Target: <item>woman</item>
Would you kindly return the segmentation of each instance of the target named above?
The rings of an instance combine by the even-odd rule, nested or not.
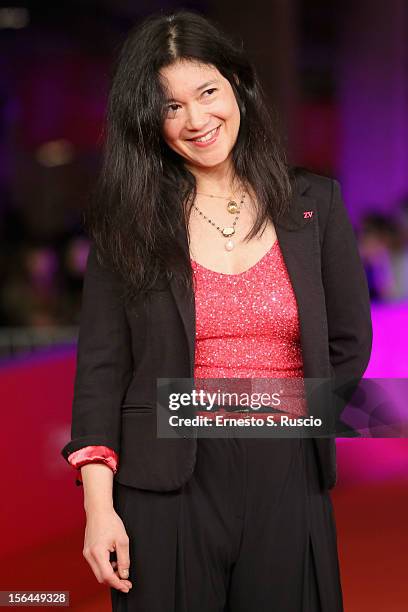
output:
[[[110,585],[113,610],[184,612],[314,611],[334,612],[342,609],[335,526],[329,490],[337,481],[334,439],[168,438],[156,436],[157,378],[361,378],[371,351],[371,325],[367,285],[352,230],[336,181],[287,167],[258,82],[245,54],[211,23],[195,13],[180,11],[172,16],[152,16],[128,36],[119,58],[110,92],[105,155],[97,196],[87,218],[92,243],[84,284],[72,422],[72,438],[61,453],[81,474],[87,520],[83,553],[99,582]]]

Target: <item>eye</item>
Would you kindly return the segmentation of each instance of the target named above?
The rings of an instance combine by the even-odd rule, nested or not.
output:
[[[164,112],[165,117],[168,119],[172,119],[176,118],[176,116],[177,112],[181,105],[174,103],[165,107]]]
[[[204,91],[203,93],[206,93],[213,92],[217,91],[217,88],[211,88],[209,89]]]

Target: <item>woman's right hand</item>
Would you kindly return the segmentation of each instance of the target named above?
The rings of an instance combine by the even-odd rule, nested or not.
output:
[[[123,522],[113,508],[111,509],[99,509],[87,513],[87,518],[84,543],[83,555],[89,564],[99,583],[103,583],[126,593],[132,588],[132,583],[128,580],[130,563],[129,552],[129,540]],[[110,554],[116,550],[117,561],[110,562]]]

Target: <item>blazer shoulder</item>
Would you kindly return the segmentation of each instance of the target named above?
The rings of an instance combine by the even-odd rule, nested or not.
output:
[[[307,210],[315,210],[321,236],[325,232],[336,190],[340,191],[338,181],[334,178],[318,174],[311,171],[304,167],[298,166],[294,166],[289,169],[289,174],[292,186],[292,196],[288,214],[286,216],[285,221],[291,219],[292,223],[290,227],[298,228],[306,225],[310,220],[303,220],[303,213]]]
[[[290,176],[294,190],[300,195],[306,195],[319,201],[328,202],[330,203],[332,197],[333,185],[336,179],[315,173],[303,167],[295,166],[290,169]]]
[[[118,286],[123,284],[121,276],[115,268],[109,255],[100,249],[94,240],[89,240],[89,248],[86,266],[86,276],[88,277],[99,278]]]

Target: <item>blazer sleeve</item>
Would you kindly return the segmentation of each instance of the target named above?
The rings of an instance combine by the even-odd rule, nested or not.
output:
[[[70,454],[85,446],[106,446],[119,454],[121,427],[121,404],[133,374],[133,366],[130,330],[127,322],[122,293],[122,286],[117,276],[98,262],[95,247],[92,242],[87,262],[83,286],[73,403],[72,408],[71,439],[60,452],[67,461]]]
[[[370,301],[367,281],[363,265],[360,257],[356,238],[342,197],[339,182],[333,179],[330,209],[322,246],[322,275],[325,292],[328,324],[330,361],[333,369],[334,379],[344,381],[359,380],[363,375],[369,361],[372,345],[372,327]]]

